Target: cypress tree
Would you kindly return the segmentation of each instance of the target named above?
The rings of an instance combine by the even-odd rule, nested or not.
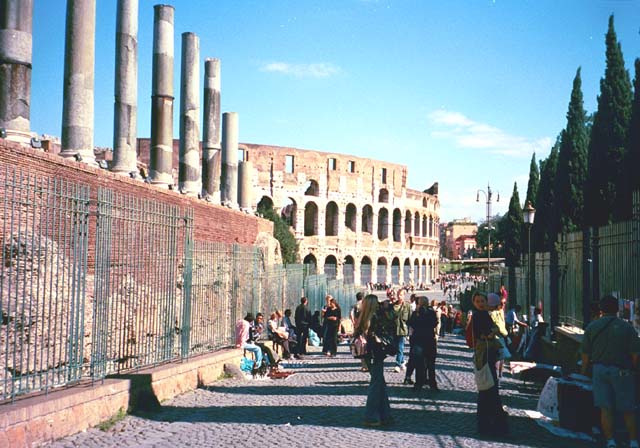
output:
[[[560,218],[560,232],[571,232],[582,228],[584,221],[584,191],[587,173],[588,136],[586,126],[587,117],[583,105],[583,97],[581,89],[581,69],[578,67],[573,83],[573,87],[567,115],[567,124],[561,135],[561,139],[555,183],[555,192],[557,211]]]
[[[540,175],[539,169],[534,153],[531,160],[530,165],[529,177],[526,197],[525,204],[530,201],[533,207],[536,208],[537,198],[537,192],[539,187]]]
[[[630,193],[635,190],[640,189],[640,175],[637,174],[637,171],[640,166],[640,58],[636,58],[635,63],[634,96],[632,107],[632,111],[629,129],[629,137],[627,149],[627,161],[625,165],[626,170],[627,190]]]
[[[624,177],[623,163],[625,159],[625,148],[631,112],[631,86],[628,73],[624,66],[623,54],[614,29],[613,14],[609,19],[609,25],[606,37],[606,64],[605,75],[600,82],[600,94],[598,98],[598,107],[594,117],[589,152],[587,184],[585,203],[585,217],[588,225],[603,225],[614,220],[620,219],[627,214],[624,209],[624,202],[619,192],[624,190]]]
[[[541,161],[540,168],[540,181],[536,201],[537,206],[536,217],[532,231],[532,250],[543,252],[549,251],[556,240],[559,226],[559,220],[554,188],[556,174],[559,155],[560,141],[559,135],[556,142],[552,148],[550,154],[545,160]]]
[[[505,232],[505,264],[510,267],[514,267],[519,265],[520,259],[522,252],[522,235],[523,225],[522,208],[520,204],[519,194],[517,187],[517,183],[514,182],[514,189],[510,200],[508,212],[505,216],[504,230]]]

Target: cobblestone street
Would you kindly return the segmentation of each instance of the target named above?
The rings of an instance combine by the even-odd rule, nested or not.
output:
[[[440,392],[424,391],[417,393],[409,386],[402,385],[404,373],[395,373],[389,357],[385,371],[395,424],[381,428],[366,428],[362,426],[369,374],[361,372],[359,362],[351,357],[347,345],[340,345],[338,357],[325,358],[316,347],[304,360],[284,366],[296,373],[283,380],[258,379],[246,380],[225,379],[164,403],[161,412],[146,415],[128,416],[105,431],[93,429],[53,443],[52,447],[195,447],[268,446],[275,444],[291,447],[325,446],[330,447],[419,447],[486,447],[509,446],[534,447],[585,447],[593,444],[553,436],[525,415],[525,410],[534,410],[537,402],[536,391],[509,377],[503,378],[501,394],[510,414],[511,435],[501,440],[479,439],[475,429],[476,394],[471,367],[471,354],[462,337],[448,336],[440,341],[437,367]]]

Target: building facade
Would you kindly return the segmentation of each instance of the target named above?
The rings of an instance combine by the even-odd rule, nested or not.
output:
[[[453,259],[463,258],[466,251],[475,247],[475,237],[477,233],[477,223],[471,221],[465,218],[451,221],[446,226],[444,232],[444,254],[446,258]]]
[[[439,204],[437,183],[427,190],[419,191],[407,188],[407,166],[346,155],[257,144],[239,144],[240,159],[253,165],[252,181],[254,204],[274,207],[291,226],[299,245],[299,258],[303,263],[314,266],[318,273],[325,273],[331,278],[344,278],[357,284],[380,283],[425,285],[438,276],[439,231]]]

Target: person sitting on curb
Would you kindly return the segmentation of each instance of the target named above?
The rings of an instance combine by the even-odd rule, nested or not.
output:
[[[244,318],[236,323],[236,347],[253,353],[255,360],[255,366],[258,367],[262,364],[263,356],[262,350],[255,342],[251,329],[254,318],[250,312]]]
[[[640,343],[636,331],[631,324],[617,317],[618,307],[618,299],[610,295],[605,297],[600,301],[600,306],[603,316],[599,319],[590,323],[585,330],[582,345],[582,375],[589,375],[589,366],[592,366],[592,377],[594,405],[601,410],[601,424],[603,433],[607,441],[607,448],[613,448],[617,446],[614,437],[614,411],[622,412],[630,440],[629,444],[630,448],[638,448],[635,409],[635,385],[640,349]]]

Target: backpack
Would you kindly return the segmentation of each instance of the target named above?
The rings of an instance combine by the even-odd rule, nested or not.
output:
[[[471,317],[468,322],[465,331],[465,337],[467,345],[470,348],[474,348],[474,341],[473,332],[472,317]]]

